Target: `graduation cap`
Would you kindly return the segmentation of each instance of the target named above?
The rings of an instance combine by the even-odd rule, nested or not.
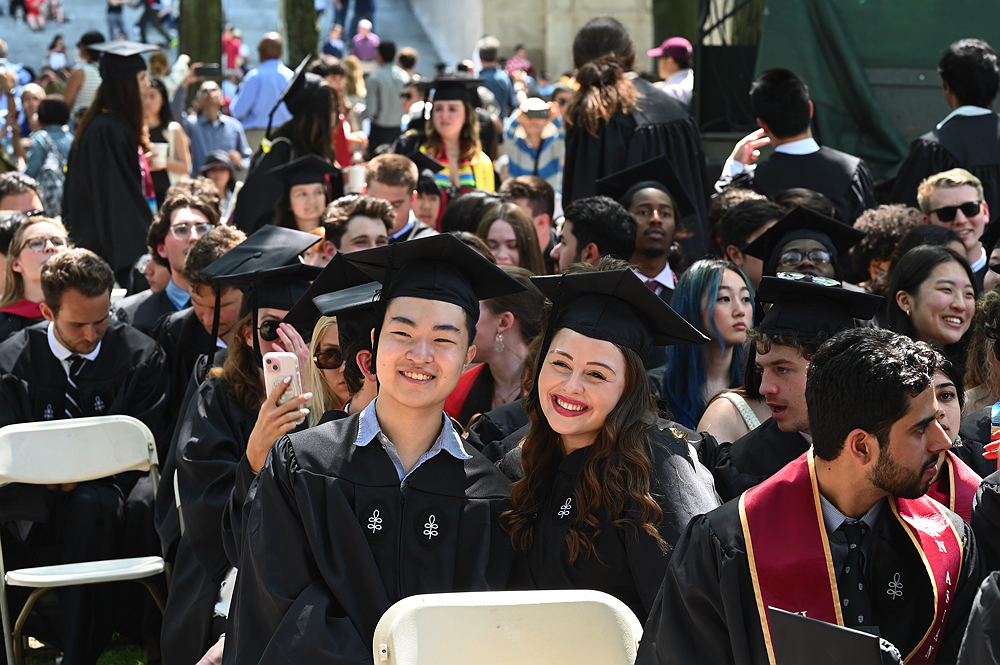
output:
[[[316,298],[338,293],[350,287],[375,284],[370,277],[355,266],[347,262],[344,254],[338,252],[322,270],[312,283],[282,320],[296,328],[304,339],[308,339],[319,316],[326,315],[314,302]]]
[[[766,315],[760,316],[761,310],[757,312],[757,327],[761,332],[793,331],[804,337],[815,337],[822,333],[831,334],[855,327],[855,319],[870,320],[875,316],[884,299],[880,296],[845,289],[835,280],[794,273],[779,273],[777,277],[764,276],[756,293],[757,303],[773,303]]]
[[[324,294],[313,298],[312,302],[315,308],[324,316],[337,317],[338,329],[338,340],[342,353],[346,353],[349,346],[359,339],[366,339],[377,324],[377,314],[378,296],[381,286],[378,282],[370,282],[331,293]]]
[[[677,208],[677,217],[682,219],[697,212],[672,164],[669,157],[664,155],[640,163],[596,180],[597,194],[611,197],[623,205],[639,190],[649,188],[659,189],[670,195]]]
[[[419,174],[423,175],[425,171],[430,171],[432,175],[440,172],[446,168],[444,164],[423,152],[419,151],[405,155],[417,166]]]
[[[267,175],[284,182],[286,189],[296,185],[319,183],[325,185],[327,174],[339,173],[340,169],[331,162],[313,153],[310,153],[267,171]]]
[[[807,208],[800,206],[795,208],[760,236],[742,250],[746,254],[756,257],[766,262],[776,250],[793,240],[807,238],[815,240],[834,250],[837,255],[846,252],[864,237],[865,233],[850,226]]]
[[[478,93],[478,87],[484,83],[484,79],[477,79],[457,77],[444,77],[428,82],[420,82],[425,89],[425,101],[427,101],[430,91],[434,90],[433,101],[439,101],[460,100],[468,103],[474,108],[479,106]]]
[[[309,287],[309,282],[321,272],[320,268],[302,263],[298,255],[323,239],[317,235],[267,224],[203,270],[202,274],[212,279],[213,286],[225,284],[240,288],[244,293],[243,312],[252,312],[254,330],[258,328],[258,309],[262,307],[290,310]],[[217,336],[219,301],[217,296],[212,338]],[[253,348],[259,363],[261,358],[257,335],[253,334]]]
[[[526,287],[451,234],[441,234],[392,244],[345,255],[346,260],[360,269],[372,279],[383,284],[376,321],[376,339],[378,339],[387,304],[393,298],[410,297],[447,302],[457,305],[467,312],[474,322],[479,319],[479,301],[525,291]]]
[[[119,73],[128,73],[135,74],[146,69],[146,63],[140,55],[144,53],[159,50],[157,46],[143,43],[121,40],[111,41],[88,45],[86,49],[102,53],[99,68],[102,78],[109,78]]]
[[[306,67],[311,57],[307,55],[295,69],[292,77],[278,98],[268,115],[268,122],[265,133],[265,138],[269,138],[274,114],[283,101],[291,114],[295,114],[304,110],[308,95],[299,94],[304,91],[318,88],[323,79],[317,75],[305,72]]]
[[[542,347],[543,356],[556,328],[568,328],[588,337],[611,342],[631,349],[644,356],[652,346],[679,344],[703,344],[709,340],[665,303],[629,269],[532,277],[530,281],[554,304],[547,337]]]

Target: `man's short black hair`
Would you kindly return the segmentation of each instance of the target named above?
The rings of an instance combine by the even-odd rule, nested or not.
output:
[[[383,63],[391,64],[394,60],[396,55],[396,46],[395,42],[389,40],[385,40],[380,42],[377,48],[377,51]]]
[[[416,66],[418,57],[416,49],[409,47],[404,47],[399,50],[398,59],[398,64],[402,69],[411,70]]]
[[[741,249],[747,245],[752,234],[769,222],[777,220],[783,217],[785,213],[779,205],[766,200],[758,200],[753,199],[740,202],[725,212],[718,223],[717,231],[724,256],[727,248],[731,245]]]
[[[989,109],[1000,88],[1000,71],[997,54],[986,41],[978,39],[963,39],[953,43],[945,52],[938,66],[938,73],[956,97],[960,105],[971,105]]]
[[[805,82],[791,70],[777,68],[765,71],[752,83],[750,91],[751,103],[756,117],[761,119],[766,124],[773,135],[779,138],[787,138],[801,134],[809,128],[810,120],[810,104],[808,88]]]
[[[535,175],[525,175],[506,179],[500,187],[499,192],[507,195],[511,200],[523,198],[528,200],[532,217],[536,217],[542,214],[548,214],[551,218],[555,211],[555,191],[547,181]]]
[[[6,256],[9,252],[9,247],[18,229],[30,219],[23,212],[17,211],[0,211],[0,254]]]
[[[61,94],[53,94],[45,97],[40,103],[37,109],[37,115],[38,121],[41,126],[56,125],[63,125],[69,122],[70,114],[70,110],[64,98]]]
[[[850,432],[859,429],[875,435],[883,452],[889,444],[889,433],[893,425],[908,413],[911,399],[931,386],[931,379],[937,365],[937,355],[929,345],[883,329],[855,328],[840,332],[823,345],[812,359],[807,376],[806,399],[815,455],[830,462],[838,457]]]
[[[578,250],[592,243],[597,245],[599,256],[612,256],[629,262],[635,250],[637,227],[637,219],[620,204],[607,196],[596,196],[576,200],[567,207],[564,212],[565,219],[573,224],[572,231]]]

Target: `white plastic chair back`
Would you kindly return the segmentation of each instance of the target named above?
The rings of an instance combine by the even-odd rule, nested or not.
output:
[[[0,483],[15,482],[46,484],[84,482],[128,471],[147,471],[158,464],[154,436],[143,422],[129,416],[115,415],[9,425],[0,429]]]
[[[374,664],[399,665],[527,665],[536,663],[550,665],[633,665],[643,628],[632,611],[618,599],[602,592],[586,590],[453,593],[417,595],[401,600],[388,609],[378,623],[373,643]]]

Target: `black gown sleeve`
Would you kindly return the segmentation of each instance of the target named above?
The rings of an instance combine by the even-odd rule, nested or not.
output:
[[[994,571],[982,582],[974,601],[957,660],[959,665],[1000,665],[1000,572]]]
[[[894,203],[902,203],[911,207],[918,208],[917,191],[919,184],[928,176],[960,166],[950,152],[945,148],[931,135],[925,135],[914,140],[911,144],[909,153],[898,171],[893,184],[890,201]]]
[[[1000,470],[987,476],[982,480],[974,501],[971,524],[988,570],[993,571],[1000,571]]]
[[[858,165],[851,177],[851,192],[848,198],[850,206],[850,218],[844,221],[852,224],[866,210],[877,206],[874,190],[874,180],[869,168],[863,160],[859,160]]]
[[[270,151],[255,159],[237,198],[236,204],[232,214],[230,223],[249,235],[273,220],[275,207],[283,193],[282,182],[268,175],[267,171],[282,165],[293,159],[294,149],[288,139],[280,139],[273,142]]]
[[[389,606],[380,574],[348,499],[334,484],[313,483],[298,464],[291,441],[285,436],[274,446],[256,480],[256,494],[249,511],[241,564],[227,629],[225,662],[242,664],[264,662],[326,662],[365,665],[371,662],[371,637],[363,635],[351,617],[363,625],[376,626],[383,609]]]

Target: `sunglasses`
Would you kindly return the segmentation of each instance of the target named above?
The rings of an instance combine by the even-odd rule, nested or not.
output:
[[[186,240],[190,238],[192,228],[196,231],[199,237],[213,230],[215,225],[203,222],[197,223],[180,223],[171,225],[169,229],[172,236],[179,240]]]
[[[340,368],[344,362],[344,358],[340,349],[336,348],[327,351],[314,353],[313,359],[316,367],[322,370],[334,370]]]
[[[278,328],[282,322],[281,320],[272,320],[264,322],[259,325],[258,330],[260,337],[263,341],[271,342],[275,341],[279,338],[278,333]]]
[[[804,259],[808,259],[812,264],[826,264],[830,262],[831,258],[831,254],[827,251],[818,249],[805,252],[794,250],[782,253],[779,258],[779,265],[784,266],[794,266],[800,264]]]
[[[982,201],[973,201],[954,206],[945,206],[931,211],[927,214],[936,214],[938,218],[941,222],[951,222],[955,220],[959,209],[965,217],[973,217],[977,215],[981,212]]]

